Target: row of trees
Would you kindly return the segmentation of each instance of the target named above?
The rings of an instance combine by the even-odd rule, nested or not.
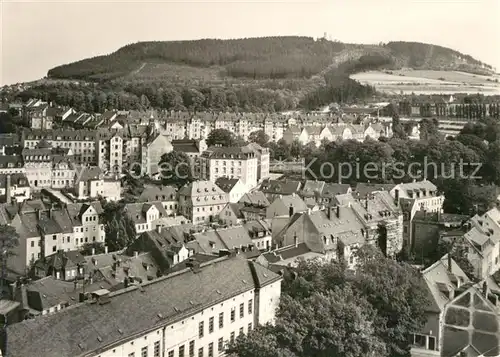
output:
[[[180,111],[218,111],[273,112],[295,109],[298,103],[297,94],[287,90],[276,90],[247,87],[216,87],[184,86],[162,87],[158,85],[135,82],[126,86],[118,85],[110,90],[99,86],[85,86],[74,84],[52,84],[33,87],[21,93],[17,97],[25,102],[30,98],[37,98],[60,105],[72,107],[77,110],[91,113],[96,112],[103,112],[108,109],[131,110],[144,110],[151,108]]]
[[[247,335],[241,335],[229,348],[228,352],[233,353],[240,357],[357,357],[361,356],[376,357],[402,357],[410,356],[410,345],[408,337],[413,333],[420,330],[425,322],[425,309],[428,303],[426,291],[418,272],[408,265],[386,258],[375,247],[365,246],[358,251],[359,267],[355,273],[348,271],[343,263],[334,261],[324,264],[314,261],[301,261],[293,274],[286,274],[282,286],[282,294],[275,324],[257,328]]]

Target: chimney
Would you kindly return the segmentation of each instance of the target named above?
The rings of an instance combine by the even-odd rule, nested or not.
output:
[[[452,263],[451,250],[448,254],[448,269],[449,273],[452,273]]]
[[[9,204],[11,203],[11,175],[7,175],[6,180],[6,203]]]
[[[95,248],[92,248],[92,253],[91,254],[92,256],[95,255]]]
[[[338,204],[336,207],[336,217],[339,218],[340,218],[340,207]]]
[[[398,206],[399,204],[399,189],[395,189],[395,196],[394,201],[395,199],[395,205]]]
[[[365,202],[365,210],[369,211],[368,210],[368,203],[369,199],[367,195]]]
[[[157,225],[156,228],[157,232],[160,233],[161,233],[162,229],[162,226],[161,225]]]
[[[294,212],[294,208],[292,204],[290,204],[289,211],[289,215],[290,217],[293,216]]]
[[[104,246],[105,254],[108,254],[108,246]]]
[[[137,258],[138,256],[138,251],[134,251],[134,257]]]

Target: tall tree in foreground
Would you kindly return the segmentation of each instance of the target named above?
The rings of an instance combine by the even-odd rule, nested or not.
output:
[[[410,346],[407,336],[421,329],[425,320],[424,310],[427,305],[425,290],[418,272],[408,265],[386,258],[375,247],[367,246],[360,249],[358,258],[359,266],[354,274],[347,270],[345,263],[333,261],[325,264],[318,261],[301,261],[293,274],[285,275],[282,291],[282,295],[274,326],[259,327],[247,336],[242,336],[229,346],[229,352],[241,357],[277,356],[304,357],[316,356],[323,357],[404,357],[409,356]]]

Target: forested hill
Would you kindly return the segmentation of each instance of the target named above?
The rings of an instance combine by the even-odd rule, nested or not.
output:
[[[411,67],[417,69],[459,70],[477,73],[489,73],[492,68],[471,57],[444,47],[412,42],[391,42],[382,46],[345,44],[321,39],[316,40],[308,37],[266,37],[226,40],[207,39],[188,41],[142,42],[125,46],[111,54],[87,59],[53,68],[48,73],[48,78],[66,78],[97,81],[127,77],[133,75],[137,78],[145,66],[153,66],[158,72],[165,71],[161,64],[180,65],[195,68],[216,70],[218,78],[263,79],[308,78],[325,70],[339,53],[354,50],[366,49],[366,55],[377,53],[387,58],[394,68]]]

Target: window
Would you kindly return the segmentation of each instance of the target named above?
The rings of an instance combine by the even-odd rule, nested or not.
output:
[[[168,357],[174,357],[174,351],[172,350],[168,352]]]
[[[160,341],[156,341],[155,343],[154,341],[154,352],[153,356],[156,357],[160,357]]]
[[[148,357],[148,347],[146,346],[142,348],[141,351],[141,357]]]
[[[252,310],[253,308],[253,300],[249,300],[248,303],[248,313],[250,316],[253,312]]]
[[[210,344],[209,342],[208,349],[208,357],[213,357],[213,346],[214,348],[213,344],[214,345],[212,341]]]
[[[198,357],[203,357],[204,353],[203,348],[202,346],[200,349],[199,347],[198,353]]]
[[[239,330],[239,335],[243,335],[244,333],[244,329],[242,326]]]
[[[230,342],[233,343],[234,343],[235,337],[235,332],[231,332],[230,338]]]
[[[249,333],[252,329],[252,323],[249,323],[248,326],[248,331]]]
[[[232,308],[231,311],[231,315],[230,319],[231,317],[231,322],[235,322],[235,308]]]
[[[214,317],[210,317],[209,320],[209,333],[213,333],[214,329]]]
[[[34,247],[34,241],[31,241],[31,247]]]
[[[204,335],[204,323],[202,320],[199,324],[199,338],[202,338]]]
[[[222,312],[220,313],[219,314],[219,328],[223,328],[224,324],[224,313]]]
[[[426,347],[426,336],[417,334],[415,334],[414,337],[414,345],[421,347]]]
[[[243,318],[244,316],[244,303],[241,303],[240,306],[239,310],[239,314],[240,318]]]
[[[53,240],[56,240],[57,238],[57,236],[55,235],[53,235]]]
[[[129,357],[135,357],[135,352],[131,352],[133,353],[129,353],[128,356]]]
[[[189,346],[189,357],[194,357],[195,351],[195,341],[193,340],[194,341],[190,341]]]
[[[221,352],[223,351],[224,347],[224,343],[223,338],[219,338],[218,341],[218,351]]]
[[[184,357],[185,350],[185,346],[183,345],[182,344],[179,348],[179,357]]]

